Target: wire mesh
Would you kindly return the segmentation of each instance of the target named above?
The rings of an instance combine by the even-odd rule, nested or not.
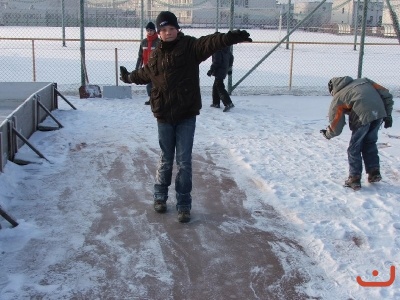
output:
[[[140,41],[144,33],[142,25],[154,20],[161,10],[170,10],[175,13],[184,33],[197,37],[218,31],[223,32],[237,28],[249,30],[254,43],[235,45],[233,51],[235,58],[232,77],[232,84],[240,82],[233,90],[233,94],[272,94],[283,93],[306,94],[327,94],[326,83],[331,77],[348,75],[356,78],[359,65],[360,36],[362,21],[363,4],[353,0],[338,0],[331,3],[294,1],[282,4],[267,0],[106,0],[85,0],[85,59],[89,82],[100,85],[117,85],[122,83],[116,81],[115,64],[124,65],[130,70],[134,70]],[[1,0],[0,5],[0,21],[1,81],[27,81],[56,82],[61,92],[68,94],[77,93],[81,78],[79,1],[47,0]],[[399,44],[390,13],[385,2],[375,2],[366,1],[368,5],[364,55],[362,65],[362,76],[369,77],[391,89],[396,96],[400,93],[397,80],[400,61],[397,56]],[[309,18],[244,79],[242,78],[297,25],[305,19]],[[213,82],[206,77],[200,81],[204,91],[210,90]],[[396,18],[400,7],[400,0],[391,0],[390,4]],[[201,79],[211,64],[210,59],[200,65]],[[131,86],[134,93],[145,93],[145,86]],[[312,16],[308,14],[321,4]],[[336,62],[333,66],[331,62],[333,57]]]

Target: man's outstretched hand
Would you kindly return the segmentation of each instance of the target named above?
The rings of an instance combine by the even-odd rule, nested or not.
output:
[[[234,31],[229,31],[226,35],[227,39],[230,43],[235,44],[245,42],[252,42],[252,38],[251,40],[250,35],[246,30],[232,30]]]
[[[132,83],[132,81],[131,81],[129,76],[130,74],[124,66],[120,66],[120,80],[124,82],[125,83]]]

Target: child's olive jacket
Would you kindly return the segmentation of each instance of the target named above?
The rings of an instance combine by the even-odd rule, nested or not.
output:
[[[326,133],[327,138],[331,138],[340,135],[345,125],[345,115],[349,114],[349,126],[352,131],[375,120],[384,118],[391,115],[393,107],[393,96],[387,89],[367,78],[354,79],[348,76],[343,77],[336,77],[331,79],[333,87],[332,92],[333,98],[329,110],[329,120],[330,124]]]
[[[211,56],[214,52],[225,47],[233,44],[229,39],[226,34],[218,33],[197,38],[185,35],[180,31],[175,41],[169,42],[165,42],[161,41],[155,50],[151,54],[148,64],[139,70],[130,73],[130,78],[133,83],[138,84],[145,84],[152,82],[153,86],[150,98],[151,108],[154,115],[160,122],[164,122],[173,123],[188,118],[199,115],[202,104],[200,91],[199,64]]]

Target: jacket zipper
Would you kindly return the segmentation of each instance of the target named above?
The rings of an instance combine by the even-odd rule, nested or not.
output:
[[[169,61],[169,57],[168,53],[165,53],[163,58],[161,62],[163,70],[164,79],[166,86],[166,90],[168,90],[168,85],[166,71],[166,66],[168,66]],[[171,103],[170,94],[171,93],[167,92],[168,98],[166,101],[169,105],[170,107],[170,115],[172,123],[174,118],[173,119],[172,107]],[[166,65],[165,63],[166,61]]]

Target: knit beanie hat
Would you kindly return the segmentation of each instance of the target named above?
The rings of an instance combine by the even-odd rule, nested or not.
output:
[[[162,11],[158,16],[156,19],[157,28],[157,32],[160,32],[162,26],[173,26],[177,29],[180,29],[176,16],[172,12],[166,11]]]
[[[145,28],[148,29],[154,30],[155,32],[155,24],[153,22],[149,22],[146,26]]]

